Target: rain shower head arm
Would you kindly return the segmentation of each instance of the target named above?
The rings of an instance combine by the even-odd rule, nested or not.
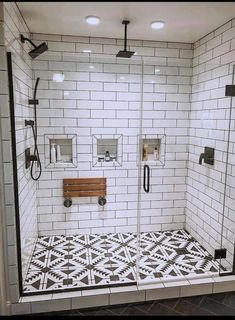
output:
[[[127,20],[123,20],[122,23],[123,24],[125,25],[124,32],[124,50],[120,50],[116,55],[116,57],[121,58],[131,58],[135,52],[133,51],[128,51],[127,48],[127,25],[131,22]]]
[[[127,25],[131,22],[127,20],[123,20],[122,23],[123,24],[125,25],[124,32],[124,51],[127,51]]]
[[[34,48],[38,48],[37,47],[30,39],[25,37],[21,34],[20,37],[22,43],[24,43],[26,41],[30,42],[30,43]]]

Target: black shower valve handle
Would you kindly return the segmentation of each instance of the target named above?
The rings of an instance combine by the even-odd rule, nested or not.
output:
[[[199,158],[199,164],[201,165],[202,164],[202,160],[205,158],[205,154],[203,153],[202,152]]]
[[[199,158],[199,162],[200,166],[202,163],[203,158],[205,164],[214,165],[214,148],[209,147],[205,147],[204,153],[201,153],[200,157]]]

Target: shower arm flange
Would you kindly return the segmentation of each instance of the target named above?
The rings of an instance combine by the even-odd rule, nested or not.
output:
[[[38,48],[37,47],[30,39],[25,37],[21,34],[20,37],[22,43],[25,43],[25,41],[31,42],[30,43],[34,48]]]

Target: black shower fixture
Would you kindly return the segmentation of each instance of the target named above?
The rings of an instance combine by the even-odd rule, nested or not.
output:
[[[120,50],[117,54],[116,57],[127,58],[131,58],[134,54],[136,52],[131,51],[127,51],[127,25],[131,22],[127,20],[123,20],[122,23],[123,24],[125,25],[124,34],[124,50]]]
[[[20,37],[22,43],[25,43],[23,42],[27,41],[35,48],[29,52],[29,56],[30,55],[32,59],[34,59],[38,56],[44,52],[48,50],[48,47],[46,43],[44,42],[41,44],[37,46],[29,39],[25,37],[21,34]]]
[[[33,99],[29,99],[29,104],[34,106],[34,120],[25,120],[25,126],[29,126],[33,129],[32,130],[34,141],[34,153],[30,155],[30,148],[26,149],[25,152],[25,166],[27,170],[31,164],[30,172],[31,178],[35,181],[39,180],[40,177],[42,172],[42,167],[38,149],[37,140],[37,109],[36,107],[39,103],[38,99],[36,99],[37,89],[40,79],[38,76],[36,79],[33,97]],[[37,173],[36,172],[37,176],[35,176],[35,172],[34,174],[33,169],[37,162],[37,166],[39,169]]]

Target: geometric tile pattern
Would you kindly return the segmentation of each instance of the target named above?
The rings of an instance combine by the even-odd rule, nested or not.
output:
[[[58,236],[45,236],[39,237],[34,250],[24,285],[24,292],[35,292],[53,290],[61,290],[73,288],[130,283],[139,279],[171,278],[181,275],[218,272],[219,265],[207,251],[185,230],[148,232],[141,233],[139,237],[133,233],[115,233],[84,235]],[[139,241],[139,249],[137,252],[137,245]]]

